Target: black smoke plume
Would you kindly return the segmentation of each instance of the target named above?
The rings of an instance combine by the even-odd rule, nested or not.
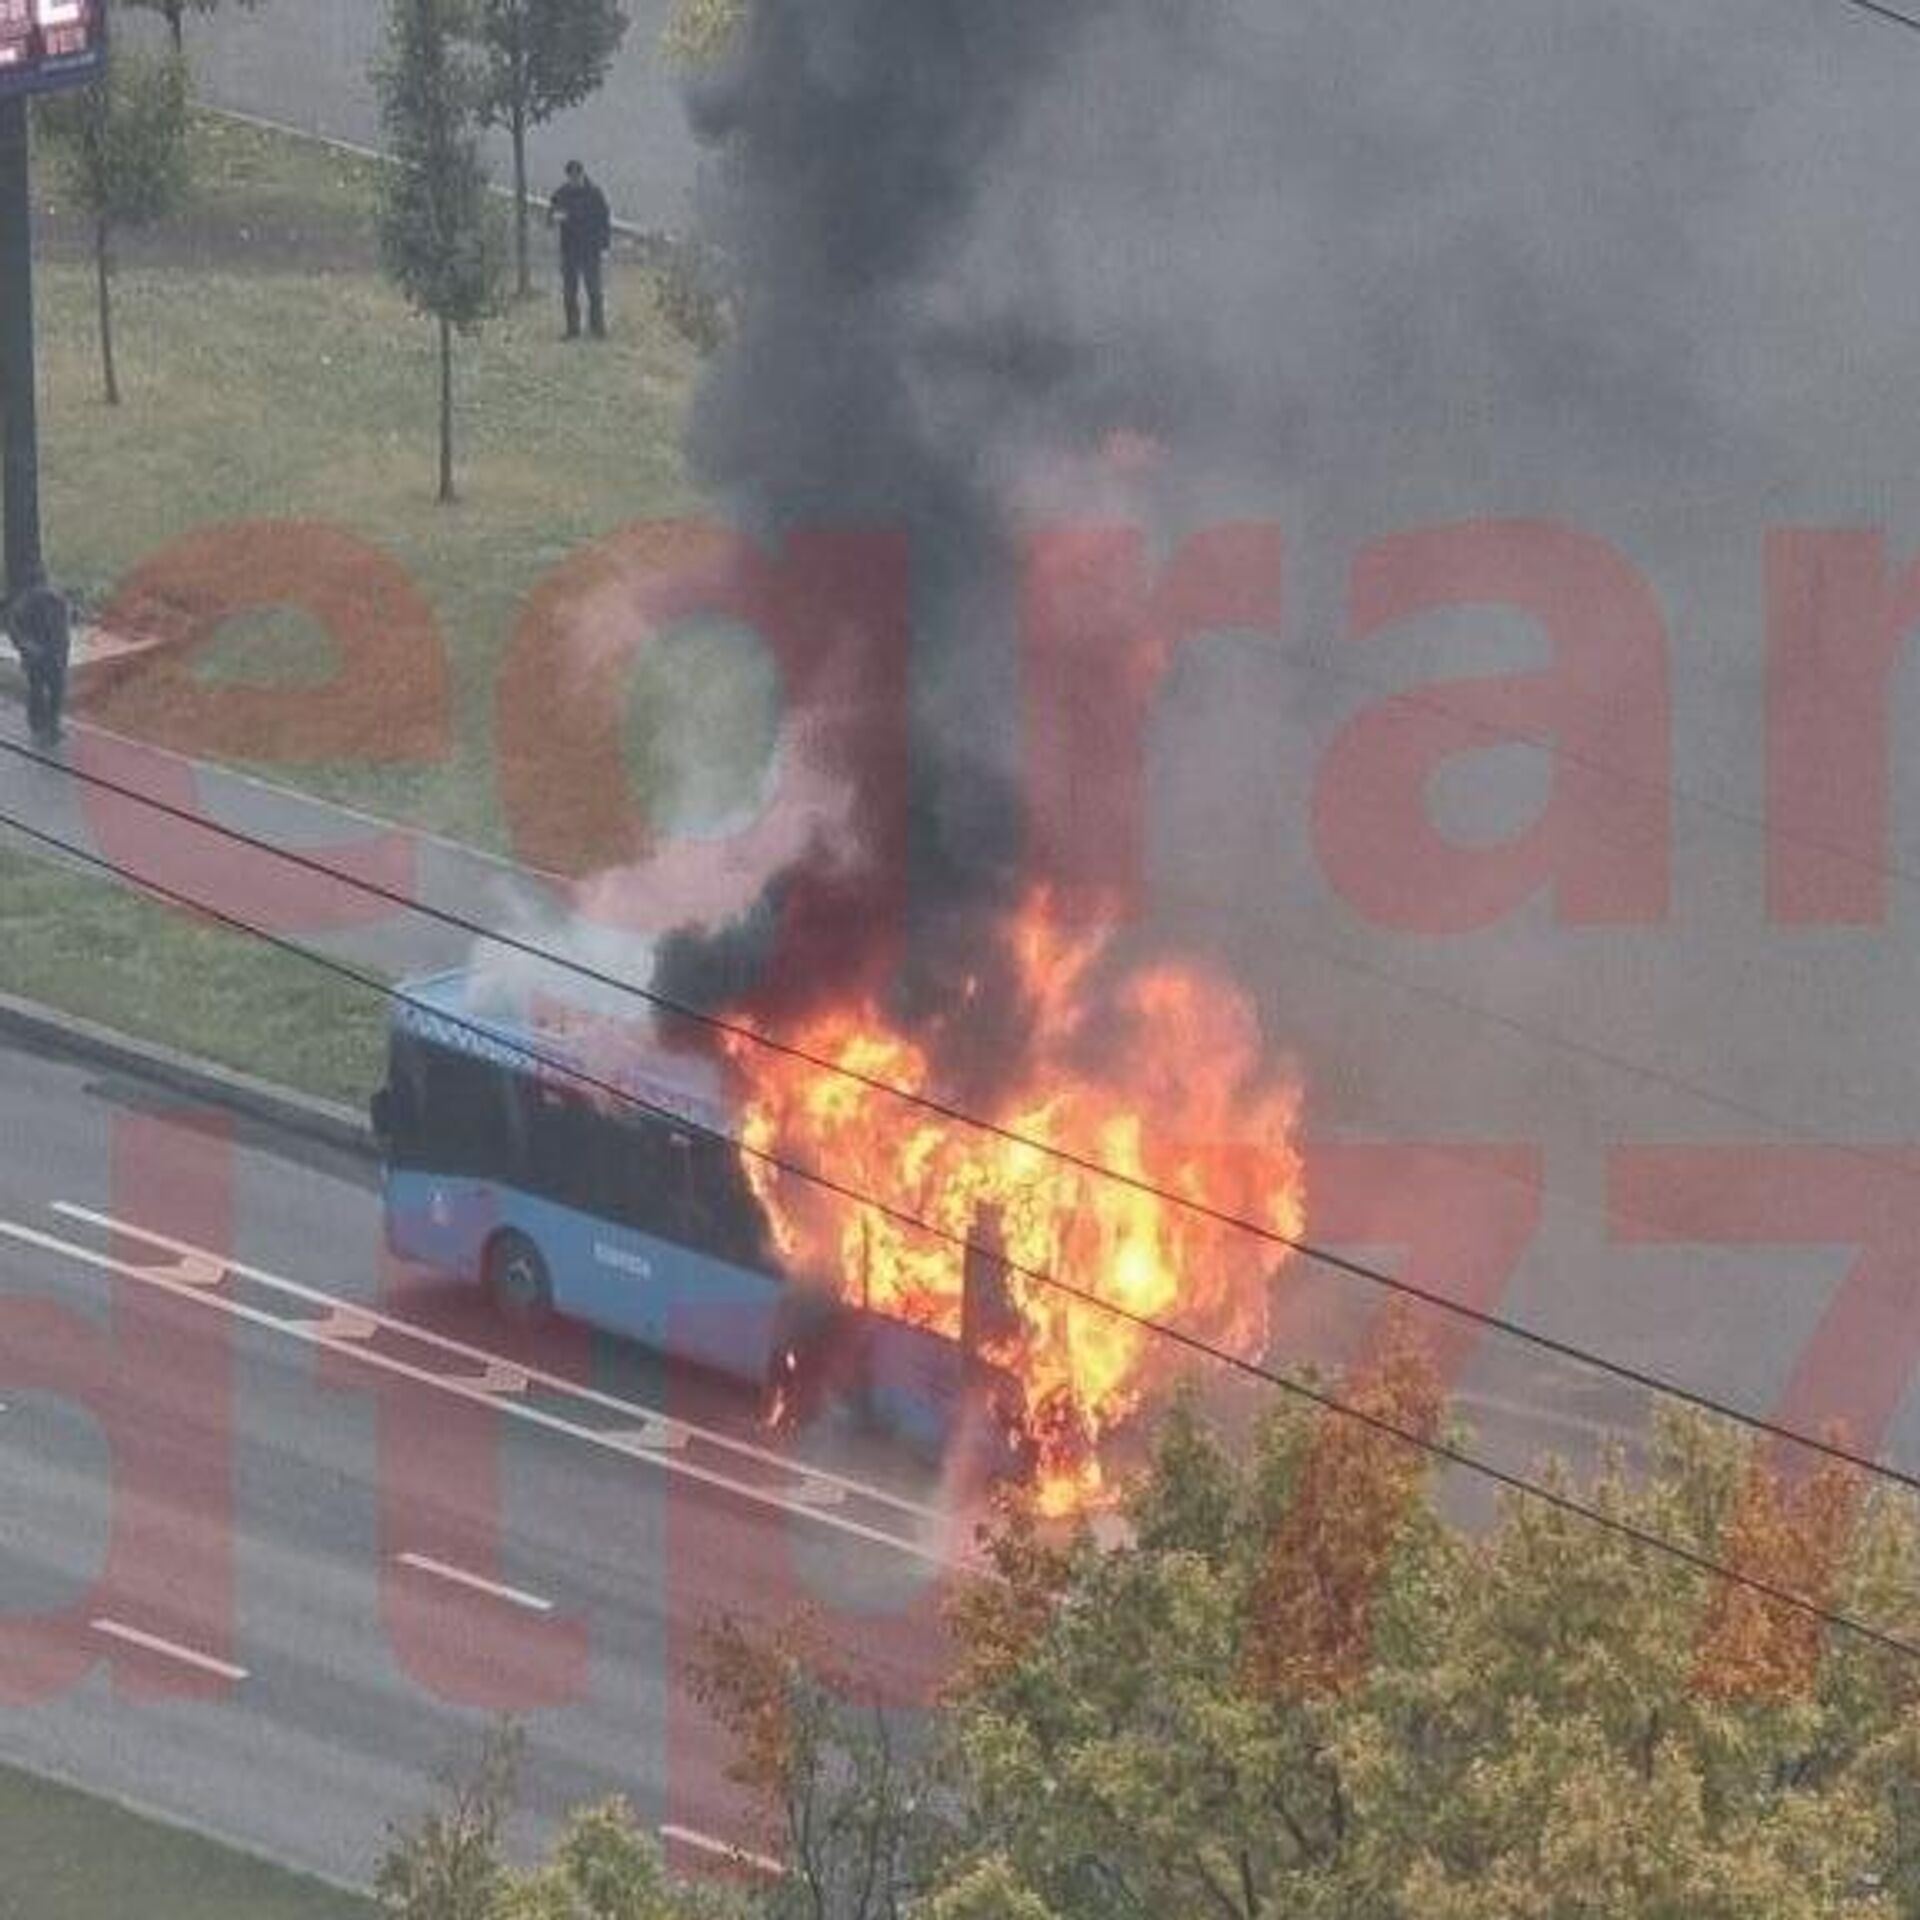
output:
[[[751,915],[716,935],[685,933],[662,943],[654,979],[670,997],[741,1010],[780,1028],[825,999],[878,991],[938,1049],[956,1095],[981,1093],[1024,1046],[1023,1010],[1000,936],[1031,841],[1000,746],[1012,707],[1013,534],[994,439],[954,433],[924,406],[924,378],[995,408],[1045,405],[1084,377],[1080,344],[1004,322],[954,326],[918,311],[921,295],[964,246],[980,190],[1033,93],[1050,86],[1091,7],[1009,0],[950,6],[856,0],[851,5],[759,5],[731,66],[698,88],[695,118],[723,157],[713,217],[737,273],[737,331],[703,396],[692,435],[697,470],[748,530],[769,541],[809,528],[880,528],[906,536],[913,556],[913,741],[908,774],[906,945],[897,949],[895,904],[878,896],[899,874],[878,852],[888,828],[859,779],[887,752],[894,713],[861,710],[858,691],[837,680],[826,736],[853,790],[845,827],[776,879]]]
[[[700,476],[749,531],[768,541],[819,524],[898,528],[913,542],[915,642],[910,938],[902,969],[882,959],[872,794],[860,791],[862,716],[837,721],[855,791],[845,832],[780,878],[763,908],[721,937],[670,940],[660,970],[669,991],[778,1020],[885,976],[899,1009],[936,1038],[949,1074],[989,1081],[1022,1037],[1000,932],[1017,873],[1035,871],[1037,831],[1014,794],[1016,541],[1023,515],[1093,512],[1075,463],[1119,432],[1154,443],[1159,531],[1226,515],[1283,514],[1308,497],[1321,535],[1486,512],[1562,513],[1589,522],[1644,497],[1649,472],[1731,473],[1746,456],[1715,404],[1711,346],[1699,327],[1701,228],[1742,137],[1734,55],[1703,61],[1684,21],[1653,5],[1541,8],[1535,0],[1468,0],[1447,9],[1307,0],[756,0],[739,50],[693,91],[693,115],[716,155],[710,216],[737,278],[737,328],[698,405],[691,444]],[[790,936],[777,971],[753,967],[779,915]]]

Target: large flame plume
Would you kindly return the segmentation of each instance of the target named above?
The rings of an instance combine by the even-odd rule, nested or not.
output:
[[[1016,1316],[987,1351],[1023,1383],[1041,1507],[1056,1514],[1098,1504],[1105,1489],[1099,1442],[1139,1407],[1165,1343],[1137,1320],[1160,1321],[1246,1356],[1264,1348],[1271,1277],[1285,1250],[1179,1204],[1182,1199],[1297,1237],[1304,1225],[1303,1180],[1295,1142],[1299,1089],[1266,1070],[1255,1013],[1237,988],[1197,965],[1161,962],[1119,971],[1105,964],[1106,936],[1065,932],[1044,892],[1032,895],[1007,930],[1032,1038],[985,1119],[1005,1132],[994,1133],[891,1095],[937,1092],[930,1049],[869,1001],[833,1007],[788,1036],[801,1051],[859,1079],[745,1043],[729,1049],[747,1087],[743,1135],[750,1175],[790,1267],[873,1309],[959,1337],[967,1242],[997,1236]],[[1102,1311],[1035,1276],[1052,1276],[1137,1318]],[[828,1175],[846,1195],[782,1169],[775,1160]],[[1051,1148],[1127,1177],[1092,1175]]]

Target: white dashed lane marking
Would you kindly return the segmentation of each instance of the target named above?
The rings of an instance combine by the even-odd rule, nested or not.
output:
[[[236,1683],[249,1678],[246,1669],[118,1621],[105,1617],[93,1619],[89,1624],[96,1634],[171,1660],[199,1671]]]
[[[712,1858],[721,1859],[775,1879],[784,1875],[784,1870],[779,1862],[768,1857],[680,1826],[664,1825],[658,1830],[664,1841],[681,1845]]]
[[[553,1612],[553,1602],[527,1591],[491,1580],[431,1557],[411,1552],[404,1552],[396,1556],[399,1563],[419,1573],[454,1584],[528,1611],[544,1614]]]
[[[965,1532],[951,1518],[895,1495],[575,1383],[285,1278],[70,1202],[54,1202],[54,1212],[158,1251],[152,1263],[117,1256],[2,1218],[0,1236],[133,1280],[438,1392],[498,1409],[501,1414],[586,1445],[639,1461],[761,1507],[803,1518],[812,1525],[939,1567],[985,1572],[971,1555],[950,1547]],[[307,1313],[273,1312],[233,1295],[232,1286],[243,1282],[300,1303]],[[532,1387],[559,1397],[568,1413],[534,1402]],[[598,1424],[589,1416],[611,1412],[624,1417],[619,1427]],[[420,1355],[405,1360],[389,1348],[395,1343]]]

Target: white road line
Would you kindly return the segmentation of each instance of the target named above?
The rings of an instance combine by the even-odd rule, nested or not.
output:
[[[816,1469],[775,1452],[535,1368],[517,1368],[530,1384],[553,1388],[576,1402],[602,1407],[649,1431],[657,1422],[729,1454],[819,1482],[837,1484],[864,1503],[880,1505],[923,1522],[944,1525],[949,1517],[937,1509],[822,1468]],[[417,1343],[486,1366],[506,1364],[500,1355],[260,1269],[237,1262],[220,1261],[222,1271],[335,1313],[346,1311],[378,1329],[389,1329]],[[50,1203],[55,1214],[143,1241],[180,1258],[219,1259],[207,1250],[72,1202],[61,1200]]]
[[[842,1488],[831,1482],[809,1479],[792,1492],[791,1497],[797,1502],[814,1508],[841,1505],[846,1497]]]
[[[530,1387],[530,1379],[526,1372],[509,1362],[497,1360],[487,1362],[483,1372],[472,1384],[491,1394],[517,1395],[526,1393]]]
[[[358,1342],[368,1341],[375,1337],[379,1329],[368,1316],[350,1307],[338,1307],[312,1324],[316,1333],[330,1338]]]
[[[174,1280],[166,1272],[138,1266],[12,1221],[0,1219],[0,1236],[110,1272],[345,1357],[369,1369],[387,1373],[583,1443],[641,1461],[767,1509],[805,1518],[821,1527],[939,1568],[991,1575],[986,1567],[894,1533],[796,1502],[784,1492],[757,1487],[691,1461],[668,1449],[646,1450],[610,1443],[606,1432],[571,1421],[521,1400],[502,1398],[462,1378],[433,1373],[361,1345],[315,1333],[313,1323],[282,1317]],[[266,1278],[263,1282],[304,1297],[327,1299],[293,1283]],[[789,1477],[803,1478],[803,1470],[767,1454]],[[232,1270],[251,1278],[259,1278],[238,1265]]]
[[[687,1445],[689,1436],[686,1430],[662,1419],[649,1419],[641,1428],[610,1431],[606,1436],[609,1443],[624,1448],[679,1451]]]
[[[217,1287],[227,1279],[229,1270],[227,1263],[214,1255],[197,1250],[182,1250],[170,1277],[188,1285],[209,1289]]]
[[[403,1552],[397,1556],[399,1563],[421,1573],[435,1577],[503,1601],[525,1610],[544,1614],[553,1612],[553,1603],[527,1591],[496,1582],[429,1557],[411,1552]]]
[[[768,1857],[680,1826],[664,1825],[659,1830],[661,1838],[666,1841],[680,1844],[710,1856],[727,1860],[772,1878],[784,1877],[785,1870],[779,1862]]]
[[[245,1669],[109,1618],[95,1618],[89,1622],[92,1631],[100,1635],[176,1661],[187,1666],[236,1683],[250,1677]]]

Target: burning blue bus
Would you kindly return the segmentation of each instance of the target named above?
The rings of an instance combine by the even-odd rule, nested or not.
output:
[[[982,1330],[1005,1324],[1005,1273],[987,1258],[968,1260],[966,1329],[957,1340],[848,1302],[830,1282],[785,1272],[733,1140],[735,1119],[722,1069],[706,1056],[657,1044],[645,1022],[591,1016],[552,999],[489,986],[465,969],[401,986],[390,1019],[386,1081],[370,1104],[381,1153],[386,1244],[398,1259],[483,1286],[502,1313],[523,1324],[556,1313],[752,1389],[771,1418],[793,1417],[833,1400],[899,1437],[917,1452],[995,1476],[1024,1471],[1024,1408],[1018,1381],[984,1355]]]

